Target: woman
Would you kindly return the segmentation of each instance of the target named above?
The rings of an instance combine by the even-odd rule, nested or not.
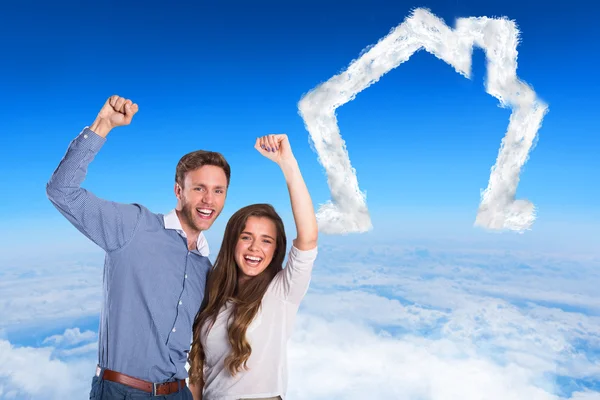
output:
[[[282,268],[286,250],[286,239],[283,222],[272,206],[265,204],[250,205],[239,210],[228,220],[222,245],[207,283],[207,298],[194,323],[194,335],[190,357],[190,387],[195,400],[284,399],[287,387],[287,342],[292,333],[294,321],[299,305],[309,286],[313,264],[317,254],[318,229],[312,201],[286,135],[269,135],[257,139],[255,147],[260,153],[280,166],[288,187],[297,234],[289,253],[286,268]],[[265,181],[260,177],[255,184],[256,190],[260,190]]]

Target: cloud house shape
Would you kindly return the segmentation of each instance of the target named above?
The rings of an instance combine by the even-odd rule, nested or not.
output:
[[[332,234],[361,233],[371,230],[372,226],[365,195],[359,188],[355,170],[352,168],[345,143],[340,134],[335,112],[337,108],[353,100],[357,94],[379,80],[383,75],[406,61],[417,51],[424,50],[452,66],[456,72],[470,79],[473,47],[478,46],[484,50],[487,63],[486,92],[500,101],[500,106],[512,108],[508,129],[502,141],[496,163],[492,168],[487,188],[481,192],[481,200],[474,225],[491,230],[510,230],[520,232],[530,229],[536,217],[534,204],[526,200],[515,199],[521,169],[527,160],[548,107],[537,96],[531,87],[519,79],[516,73],[519,32],[514,22],[504,18],[473,17],[457,19],[455,29],[450,28],[427,9],[417,7],[404,22],[393,29],[375,45],[365,48],[358,59],[352,62],[346,70],[314,88],[304,95],[298,103],[299,112],[309,133],[320,162],[325,169],[332,199],[321,205],[317,213],[319,228],[323,233]]]

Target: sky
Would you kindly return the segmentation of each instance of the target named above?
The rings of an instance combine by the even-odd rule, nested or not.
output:
[[[515,197],[533,202],[538,216],[527,232],[491,232],[472,226],[512,112],[486,91],[486,58],[482,49],[474,49],[470,80],[428,52],[420,51],[336,110],[337,121],[361,190],[365,192],[373,229],[364,233],[320,235],[323,251],[316,264],[316,278],[303,305],[292,345],[292,376],[289,399],[358,398],[376,392],[383,398],[432,399],[478,399],[478,384],[490,383],[500,398],[591,400],[600,396],[600,300],[595,289],[600,283],[599,184],[600,121],[597,117],[598,59],[597,6],[580,0],[553,3],[538,1],[289,1],[156,2],[107,2],[100,6],[71,1],[57,2],[26,1],[6,3],[0,12],[0,174],[5,190],[0,209],[4,227],[0,233],[0,398],[86,397],[94,363],[100,295],[102,254],[55,210],[46,197],[45,185],[73,138],[92,122],[108,96],[116,94],[132,99],[141,107],[130,126],[115,129],[90,167],[84,186],[99,196],[116,201],[142,203],[155,212],[167,212],[175,206],[173,183],[176,163],[183,154],[200,148],[222,152],[233,167],[231,186],[223,213],[206,236],[215,255],[227,218],[240,207],[261,201],[275,205],[293,236],[293,224],[283,174],[253,148],[256,137],[271,133],[287,133],[317,209],[333,197],[299,108],[299,101],[310,91],[340,73],[408,17],[413,9],[424,6],[453,29],[456,18],[505,16],[515,22],[520,32],[517,74],[549,108],[521,174]],[[50,378],[57,370],[72,375],[74,381],[55,388],[27,380],[32,356],[41,361],[35,367]],[[453,385],[477,374],[477,385]],[[326,385],[318,378],[330,374],[333,383]],[[357,356],[346,360],[348,347]]]
[[[115,93],[135,100],[141,108],[132,126],[114,131],[88,174],[85,186],[101,196],[124,202],[140,201],[159,213],[174,207],[173,180],[175,164],[184,153],[199,148],[221,151],[232,164],[232,185],[224,217],[247,203],[267,201],[286,212],[287,194],[280,173],[253,149],[254,138],[270,132],[287,132],[317,206],[332,198],[324,171],[309,143],[309,135],[297,110],[302,95],[342,71],[366,49],[399,25],[415,7],[426,7],[452,27],[456,18],[475,16],[506,16],[516,22],[521,33],[517,73],[549,107],[535,146],[521,172],[516,196],[534,203],[538,216],[528,235],[501,235],[517,244],[530,242],[547,247],[593,251],[594,226],[599,223],[598,186],[594,184],[600,165],[595,156],[600,142],[595,96],[599,81],[594,71],[598,56],[592,17],[585,3],[553,4],[526,2],[454,2],[428,3],[390,2],[302,2],[210,3],[175,2],[169,8],[156,2],[113,4],[99,9],[67,2],[41,3],[22,2],[6,4],[1,17],[2,73],[0,106],[5,116],[0,122],[2,134],[0,170],[11,195],[3,197],[6,224],[2,241],[10,249],[23,251],[29,246],[18,239],[34,224],[45,238],[43,246],[51,250],[62,246],[72,230],[47,201],[43,188],[71,140],[93,119],[107,97]],[[474,50],[471,80],[459,75],[448,65],[422,50],[336,111],[339,123],[361,191],[365,191],[374,229],[371,234],[431,237],[478,236],[495,243],[497,236],[473,227],[482,190],[486,187],[512,112],[485,91],[486,63],[482,50]]]

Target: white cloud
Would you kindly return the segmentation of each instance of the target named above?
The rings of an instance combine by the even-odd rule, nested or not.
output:
[[[363,249],[355,247],[331,248],[326,245],[321,250],[309,293],[304,303],[291,350],[293,370],[290,400],[332,398],[346,399],[373,398],[428,399],[564,399],[592,398],[599,393],[582,390],[572,395],[562,393],[554,378],[559,375],[596,382],[600,381],[599,359],[580,347],[581,343],[600,351],[600,317],[568,309],[575,306],[592,311],[598,310],[600,295],[594,289],[600,282],[597,263],[504,253],[493,255],[477,252],[457,253],[395,248]]]
[[[329,320],[336,319],[348,319],[359,318],[370,325],[393,325],[410,331],[431,328],[437,325],[439,320],[445,317],[447,313],[435,310],[430,310],[412,305],[404,306],[396,299],[390,299],[362,291],[355,290],[330,293],[312,293],[304,299],[302,308],[312,315],[321,316]]]
[[[486,357],[478,355],[474,345],[466,346],[447,339],[425,339],[408,335],[401,339],[379,335],[368,327],[349,321],[329,321],[304,315],[298,319],[297,332],[290,346],[291,374],[289,400],[310,399],[406,399],[469,400],[482,399],[515,400],[558,399],[558,397],[539,387],[541,376],[537,371],[511,363],[503,366]]]
[[[90,331],[86,331],[82,333],[79,328],[74,328],[72,329],[66,329],[62,335],[54,335],[46,338],[43,342],[43,344],[51,344],[57,346],[70,346],[78,344],[84,342],[96,339],[97,336],[95,332]]]
[[[87,399],[96,362],[97,352],[97,333],[90,331],[82,331],[78,328],[69,328],[59,335],[52,335],[42,340],[42,347],[22,346],[2,339],[10,337],[13,342],[19,342],[22,334],[28,336],[30,332],[43,331],[67,324],[79,318],[98,315],[100,309],[102,281],[101,257],[96,257],[96,263],[74,263],[60,264],[49,261],[30,268],[5,266],[0,284],[0,399],[37,400]]]
[[[600,400],[600,393],[596,392],[589,391],[586,391],[582,392],[577,392],[573,393],[572,400]]]
[[[422,49],[451,65],[460,74],[470,77],[472,51],[474,46],[483,47],[487,60],[487,76],[486,91],[500,101],[500,105],[514,108],[506,134],[502,142],[496,162],[492,169],[487,189],[481,193],[481,202],[474,224],[490,229],[523,231],[530,228],[535,218],[534,205],[526,200],[515,200],[521,167],[525,164],[548,106],[538,99],[533,89],[517,78],[517,47],[520,35],[515,23],[505,18],[458,18],[455,29],[451,29],[440,19],[424,8],[417,8],[407,19],[374,45],[364,49],[359,58],[351,63],[346,70],[308,92],[299,102],[299,111],[309,132],[319,159],[326,171],[332,200],[322,205],[317,214],[320,229],[326,233],[338,234],[369,231],[372,227],[365,194],[360,191],[356,174],[351,165],[345,143],[340,134],[335,113],[337,108],[353,100],[357,94],[378,81],[386,73],[409,60],[414,53]]]
[[[3,267],[3,275],[0,281],[0,328],[36,326],[51,324],[58,320],[67,320],[87,316],[97,315],[100,310],[101,301],[102,277],[101,257],[99,257],[96,264],[84,263],[54,264],[44,264],[30,268],[16,267]]]
[[[83,359],[74,359],[67,362],[53,358],[53,347],[34,348],[28,347],[16,347],[7,341],[0,339],[0,398],[7,399],[43,399],[47,400],[84,399],[88,398],[92,377],[95,370],[95,357]]]
[[[52,354],[56,357],[61,359],[65,358],[81,356],[96,356],[98,352],[98,346],[97,342],[88,343],[88,344],[73,348],[67,349],[58,349]]]
[[[302,305],[290,347],[290,371],[289,400],[349,399],[464,400],[487,399],[594,400],[599,393],[576,384],[566,391],[554,380],[557,375],[576,381],[600,382],[600,294],[596,289],[600,284],[600,260],[554,258],[544,255],[442,250],[381,245],[369,247],[331,245],[324,242],[321,246],[310,289]],[[43,348],[22,347],[0,340],[0,398],[38,399],[87,398],[97,352],[96,333],[70,327],[58,335],[51,335],[42,341]],[[78,266],[55,272],[26,273],[23,278],[41,296],[33,296],[35,306],[42,306],[53,315],[64,315],[65,299],[75,293],[91,302],[92,297],[86,291],[100,291],[99,268]],[[66,384],[49,385],[58,374],[69,377]],[[91,307],[71,311],[74,318],[91,312]],[[46,303],[38,302],[45,292],[55,292]],[[29,311],[25,295],[21,295],[22,310]],[[5,292],[13,289],[3,286],[0,297],[6,300]],[[86,290],[77,291],[80,282]],[[37,373],[42,379],[30,380]],[[13,285],[20,280],[13,275]],[[32,316],[23,319],[32,323]]]
[[[97,351],[97,334],[90,331],[81,332],[79,328],[65,330],[64,334],[47,337],[43,342],[43,347],[17,346],[6,340],[0,339],[0,399],[85,399],[90,390],[91,380],[95,370]]]
[[[347,287],[352,288],[371,286],[393,291],[395,296],[439,308],[454,307],[471,304],[480,297],[501,298],[513,301],[555,304],[557,308],[571,307],[586,310],[595,315],[600,315],[600,297],[597,288],[600,283],[600,260],[589,258],[578,259],[576,255],[550,257],[545,254],[533,254],[460,249],[456,250],[442,250],[407,247],[401,245],[355,246],[333,246],[323,245],[319,257],[319,268],[314,269],[318,278],[313,280],[313,288]]]

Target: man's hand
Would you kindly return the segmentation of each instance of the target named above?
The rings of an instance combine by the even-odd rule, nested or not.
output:
[[[90,128],[94,132],[103,137],[106,137],[113,128],[119,126],[129,125],[133,117],[138,112],[138,105],[134,103],[131,100],[115,95],[108,99],[98,114],[96,119]]]

